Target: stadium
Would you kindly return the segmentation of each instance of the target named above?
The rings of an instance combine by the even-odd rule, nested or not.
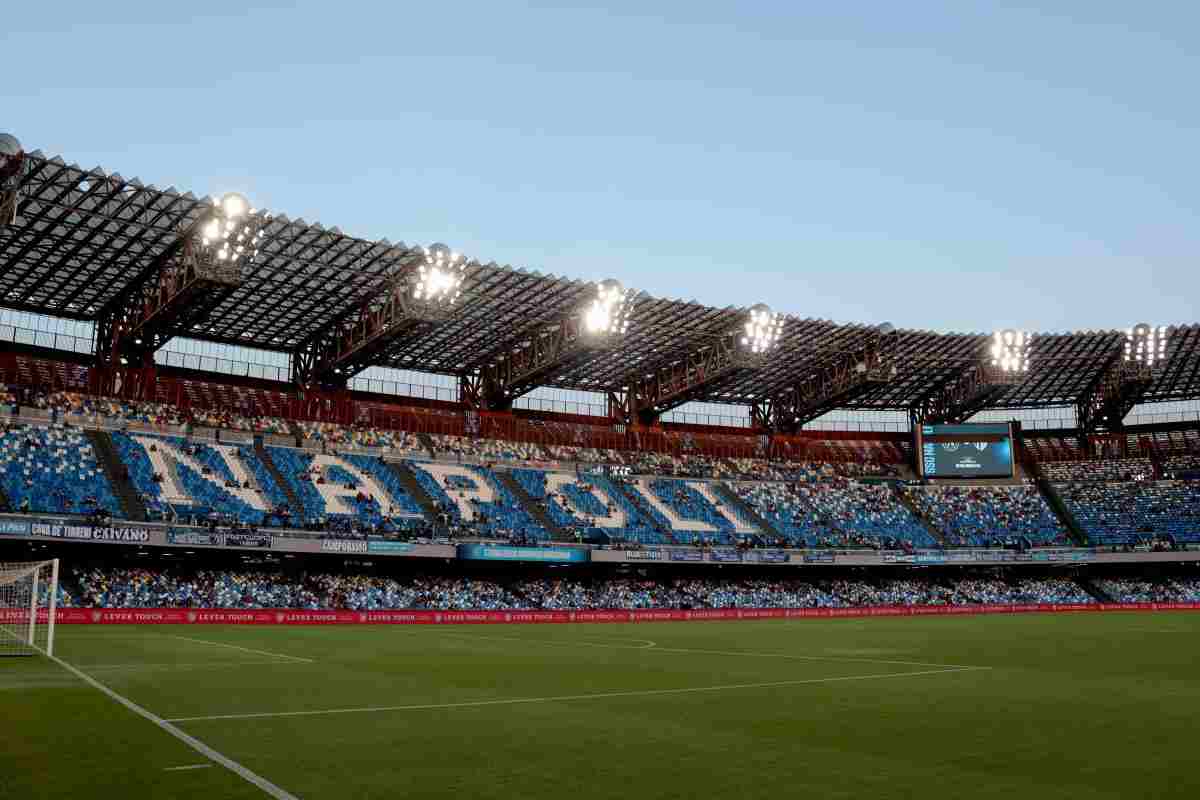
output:
[[[721,307],[663,297],[613,278],[583,281],[500,264],[439,241],[411,244],[361,238],[271,209],[234,190],[211,198],[80,165],[3,133],[0,157],[0,784],[10,797],[700,797],[1193,797],[1200,581],[1200,324],[1144,318],[1112,320],[1112,329],[1062,332],[1018,328],[956,333],[797,316],[785,300]]]

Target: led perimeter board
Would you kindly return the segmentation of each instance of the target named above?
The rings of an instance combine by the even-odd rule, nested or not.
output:
[[[925,425],[916,428],[916,449],[920,476],[927,478],[1011,478],[1014,473],[1014,454],[1011,425],[1007,423],[993,424]]]

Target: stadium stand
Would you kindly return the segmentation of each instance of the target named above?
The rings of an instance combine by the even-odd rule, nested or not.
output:
[[[821,483],[799,484],[739,484],[736,490],[739,497],[795,545],[809,547],[880,547],[895,543],[919,547],[932,547],[936,544],[921,522],[899,501],[891,487],[840,480],[833,480]]]
[[[986,546],[1024,542],[1030,546],[1067,544],[1069,540],[1066,528],[1050,508],[1036,488],[1029,486],[977,486],[973,487],[941,486],[908,491],[917,507],[940,532],[946,544],[952,546]]]
[[[80,430],[63,425],[39,426],[13,424],[5,427],[0,435],[0,481],[5,496],[14,509],[41,512],[91,513],[100,510],[121,517],[121,507],[106,476],[97,462],[90,443]]]
[[[1130,545],[1165,540],[1169,542],[1200,542],[1200,483],[1177,481],[1131,481],[1127,482],[1073,483],[1058,487],[1059,494],[1092,543],[1102,545]]]
[[[372,427],[351,427],[325,422],[300,421],[297,425],[304,441],[327,445],[335,449],[348,448],[361,448],[380,449],[412,457],[427,455],[416,435],[408,432],[377,429]]]
[[[598,577],[587,579],[520,576],[479,578],[418,575],[395,577],[321,573],[290,575],[261,571],[156,569],[103,566],[73,570],[62,582],[66,605],[73,607],[137,608],[146,607],[347,609],[360,610],[409,609],[460,610],[543,609],[752,608],[850,608],[858,606],[966,606],[982,604],[1055,603],[1093,603],[1097,600],[1081,585],[1065,577],[1006,579],[995,572],[954,578],[902,578],[874,582],[862,579],[740,578],[660,578]],[[1126,601],[1182,601],[1200,598],[1200,579],[1165,579],[1157,581],[1114,579],[1097,582],[1105,591]]]
[[[242,449],[228,445],[210,445],[177,437],[115,432],[113,436],[114,447],[128,470],[130,479],[149,509],[164,517],[194,520],[216,518],[254,525],[264,524],[279,516],[282,496],[270,478],[247,463]]]
[[[1103,579],[1096,581],[1097,587],[1104,592],[1115,602],[1200,602],[1200,578],[1133,578],[1124,577]]]
[[[1043,474],[1054,483],[1108,482],[1143,480],[1153,475],[1153,465],[1149,459],[1134,458],[1130,459],[1098,460],[1050,463],[1042,463]]]
[[[550,539],[547,532],[522,508],[507,488],[501,485],[486,467],[429,462],[411,464],[412,471],[421,486],[458,526],[469,526],[475,534],[487,537],[520,541],[541,541]]]

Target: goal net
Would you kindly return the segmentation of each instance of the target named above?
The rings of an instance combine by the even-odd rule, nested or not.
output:
[[[51,561],[10,563],[0,562],[0,658],[8,656],[29,656],[37,654],[53,655],[55,618],[57,605],[59,561],[55,559]]]

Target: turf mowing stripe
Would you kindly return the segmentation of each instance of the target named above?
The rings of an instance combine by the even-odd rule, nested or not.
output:
[[[778,658],[795,660],[850,663],[857,663],[969,669],[987,668],[967,665],[945,664],[927,662],[836,656],[821,656],[774,653],[723,651],[657,646],[635,646],[616,644],[603,644],[587,641],[549,640],[490,635],[442,632],[440,636],[467,640],[471,639],[508,641],[533,644],[544,644],[560,646],[585,646],[629,650],[645,650],[654,652],[768,658]],[[646,643],[650,640],[638,640]]]
[[[212,764],[197,764],[193,765],[187,765],[174,767],[164,768],[164,771],[187,771],[211,768]]]
[[[300,800],[293,795],[212,748],[165,720],[124,697],[70,664],[55,656],[49,656],[50,659],[72,673],[78,678],[136,714],[148,720],[210,760],[220,764],[277,800]]]
[[[170,634],[165,634],[168,638],[220,647],[224,647],[249,653],[283,659],[306,663],[316,663],[315,660],[267,651],[244,647],[237,645]]]
[[[782,687],[824,683],[856,681],[918,676],[987,670],[992,667],[955,667],[946,669],[865,675],[832,677],[710,686],[647,690],[637,690],[545,697],[471,701],[449,703],[282,712],[263,712],[174,718],[166,721],[171,723],[296,717],[421,710],[430,710],[559,702],[711,692],[731,690]]]

